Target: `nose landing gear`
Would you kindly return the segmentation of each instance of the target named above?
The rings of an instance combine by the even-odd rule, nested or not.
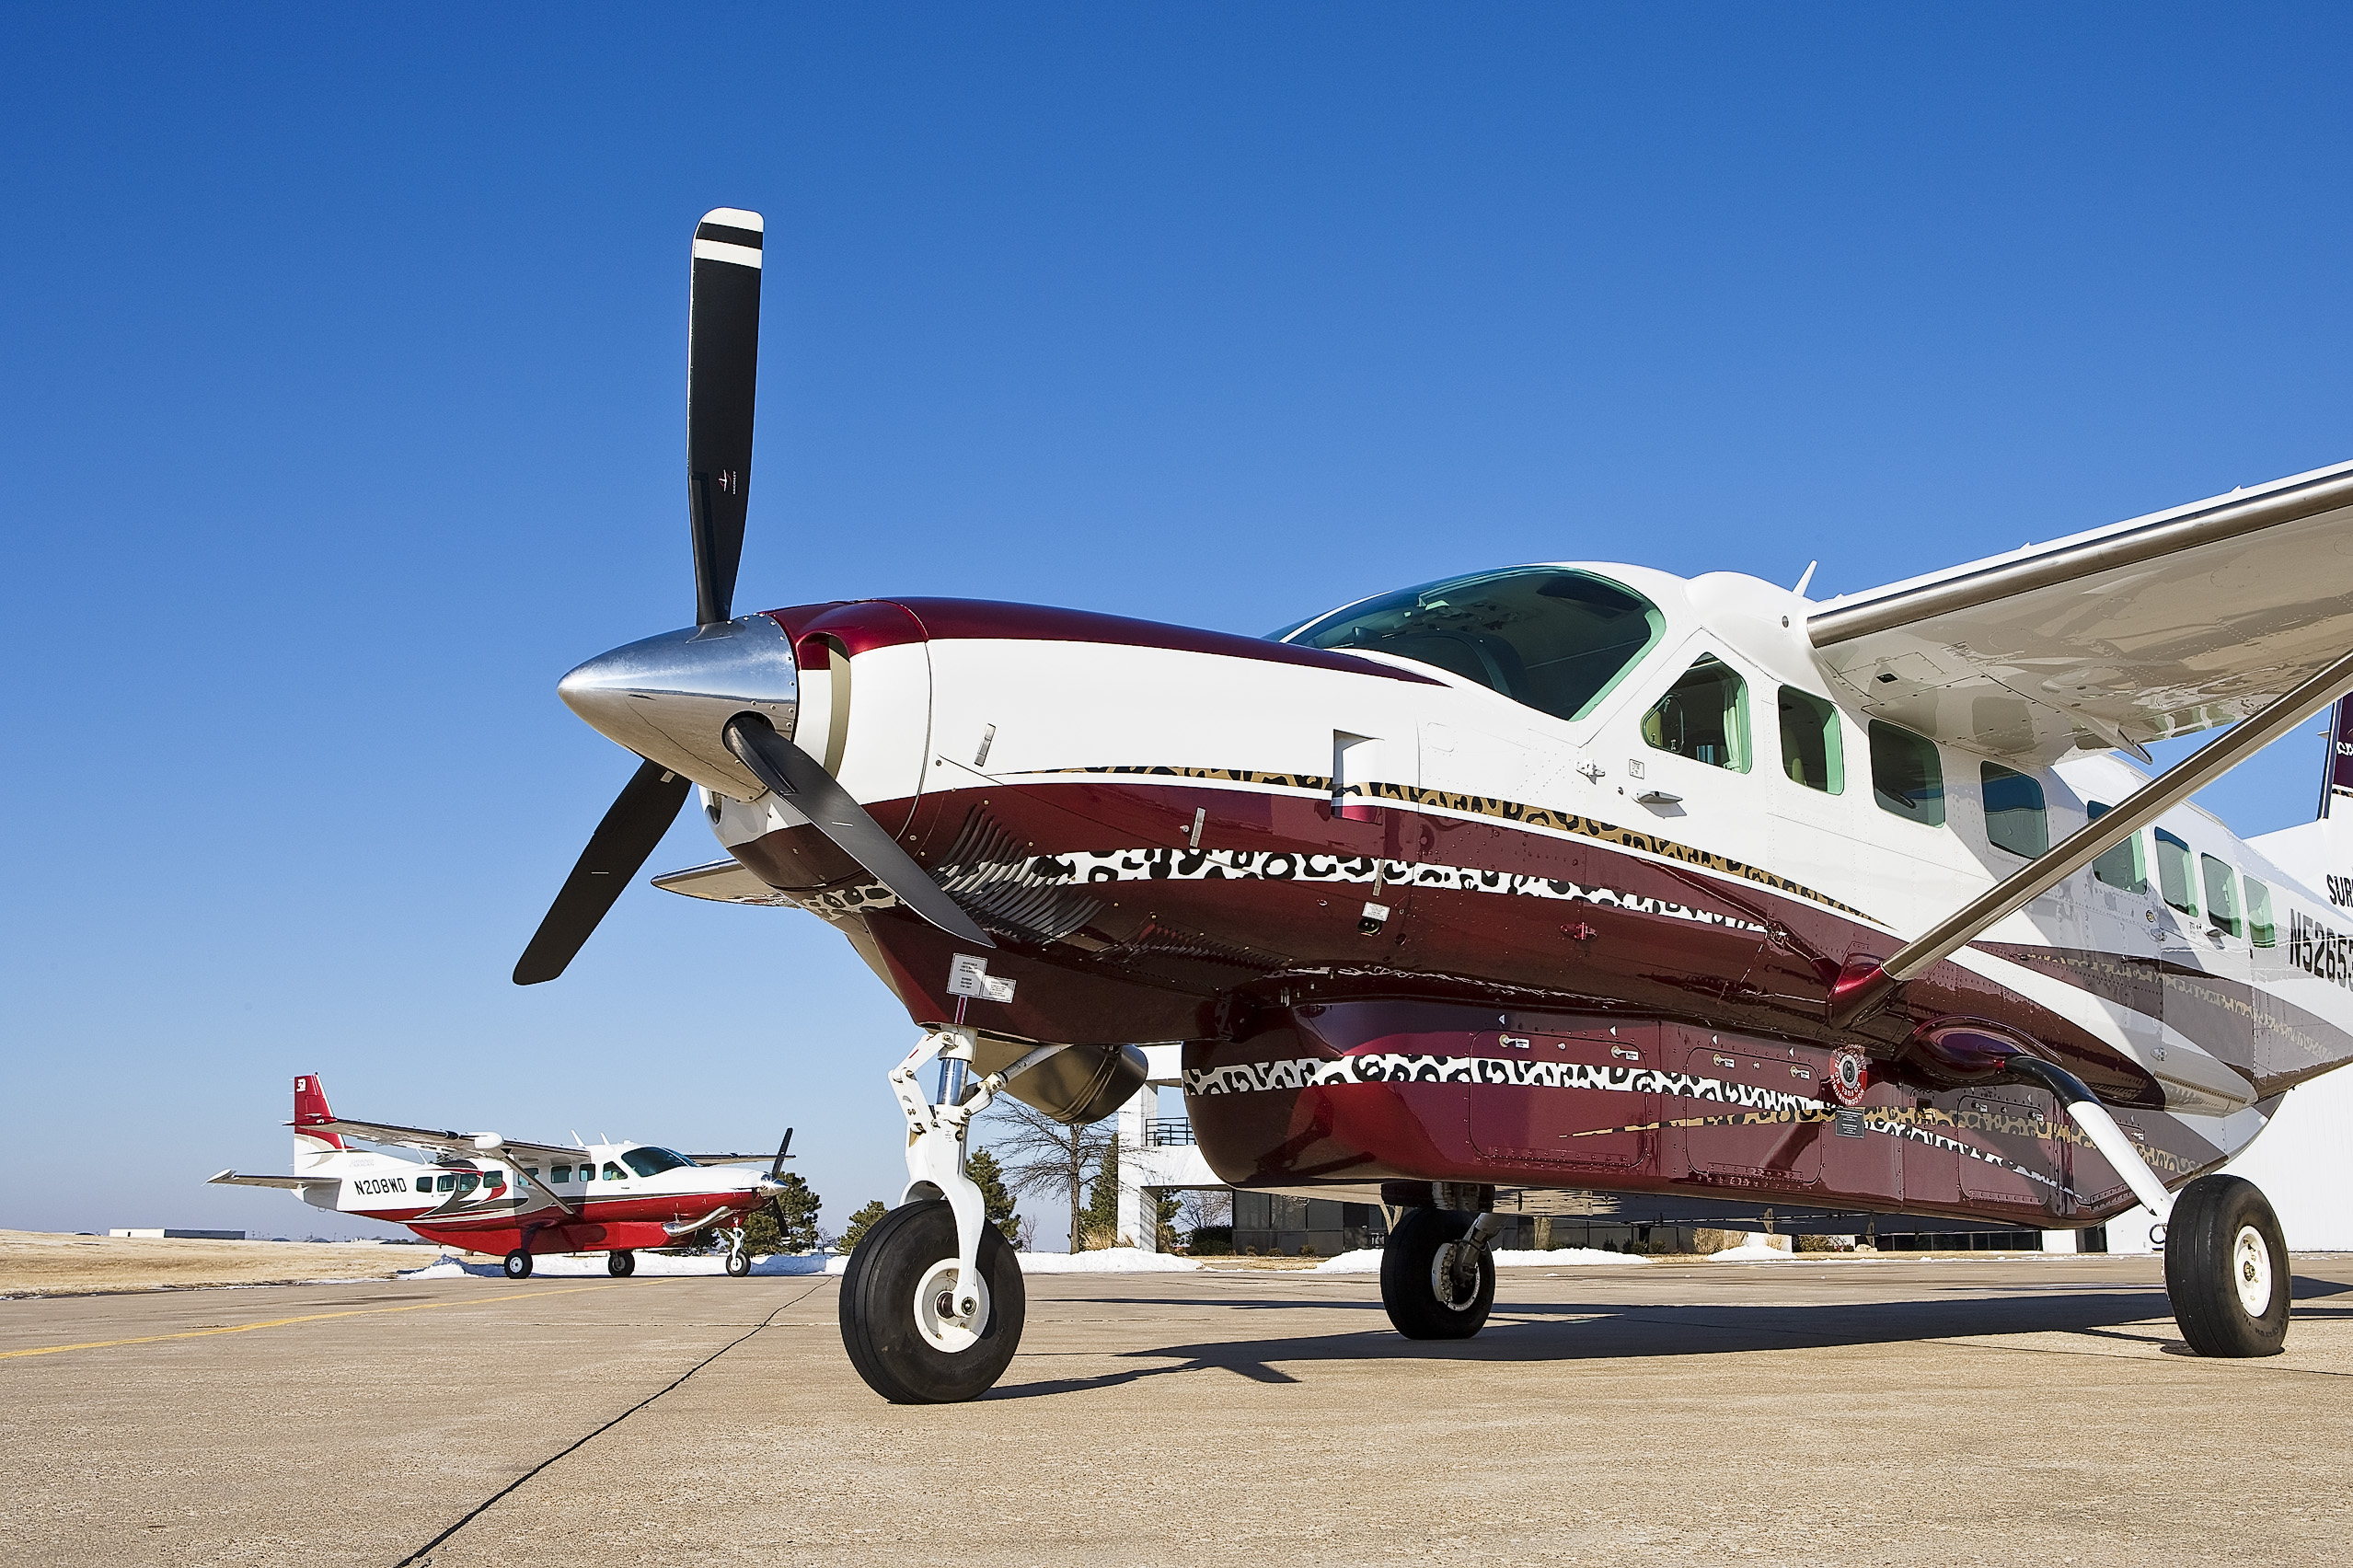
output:
[[[921,1071],[935,1056],[969,1064],[975,1037],[968,1029],[951,1027],[931,1032],[889,1076],[909,1125],[906,1155],[910,1181],[901,1205],[867,1231],[848,1262],[839,1298],[839,1327],[853,1365],[871,1389],[896,1403],[955,1402],[975,1398],[995,1383],[1017,1349],[1025,1316],[1025,1291],[1015,1251],[986,1218],[984,1196],[963,1170],[969,1124],[1015,1077],[1062,1049],[1044,1045],[958,1092],[944,1088],[942,1103],[928,1101],[919,1086]]]

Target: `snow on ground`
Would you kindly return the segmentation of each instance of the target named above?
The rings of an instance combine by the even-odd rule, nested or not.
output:
[[[1017,1254],[1024,1274],[1105,1274],[1192,1272],[1204,1266],[1196,1260],[1167,1254],[1148,1252],[1134,1248],[1112,1248],[1072,1254],[1023,1252]]]
[[[1649,1263],[1651,1258],[1598,1249],[1565,1248],[1550,1250],[1500,1250],[1492,1254],[1499,1266],[1513,1267]],[[1382,1251],[1372,1249],[1344,1252],[1317,1265],[1315,1272],[1345,1273],[1378,1273]]]
[[[1752,1238],[1737,1246],[1708,1254],[1710,1261],[1748,1262],[1768,1261],[1776,1262],[1790,1261],[1796,1255],[1794,1251],[1764,1245]]]
[[[1187,1272],[1202,1267],[1195,1260],[1121,1248],[1078,1253],[1016,1253],[1024,1274],[1112,1274]],[[781,1276],[844,1274],[848,1256],[822,1253],[807,1255],[763,1255],[754,1258],[753,1276]],[[634,1274],[650,1277],[723,1274],[723,1257],[716,1254],[673,1256],[640,1251]],[[535,1257],[534,1277],[609,1276],[605,1253],[587,1254],[542,1254]],[[503,1277],[498,1263],[467,1262],[444,1255],[430,1265],[397,1275],[405,1281],[467,1277]]]

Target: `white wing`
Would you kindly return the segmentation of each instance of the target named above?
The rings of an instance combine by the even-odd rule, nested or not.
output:
[[[2074,749],[2140,748],[2148,742],[2239,721],[2353,648],[2353,464],[2342,464],[1833,601],[1810,616],[1806,628],[1826,673],[1862,712],[1987,755],[2049,762]]]

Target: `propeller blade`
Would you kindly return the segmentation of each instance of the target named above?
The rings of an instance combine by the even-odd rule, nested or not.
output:
[[[771,1169],[770,1176],[772,1180],[780,1178],[782,1165],[788,1157],[788,1152],[794,1130],[789,1127],[780,1144]]]
[[[655,763],[645,761],[631,778],[596,828],[513,971],[513,983],[523,986],[554,979],[561,974],[666,833],[692,788],[690,781]]]
[[[778,734],[765,719],[748,712],[730,721],[723,733],[731,750],[767,788],[787,800],[830,840],[882,882],[908,908],[942,930],[963,940],[992,948],[996,945],[874,819],[809,755]]]
[[[703,215],[693,239],[687,417],[688,489],[698,625],[710,626],[729,621],[744,539],[754,432],[763,225],[759,213],[721,207]]]

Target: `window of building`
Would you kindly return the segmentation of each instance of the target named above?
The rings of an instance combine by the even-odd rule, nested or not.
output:
[[[551,1181],[559,1182],[570,1182],[572,1177],[572,1167],[569,1164],[559,1164],[552,1167]]]
[[[2243,928],[2234,873],[2228,864],[2209,855],[2201,855],[2200,860],[2209,928],[2236,938],[2243,933]]]
[[[1378,651],[1442,668],[1560,719],[1579,719],[1588,715],[1661,637],[1665,622],[1658,609],[1631,590],[1588,572],[1551,569],[1517,569],[1457,578],[1392,593],[1320,617],[1278,634],[1276,640],[1325,649]]]
[[[665,1170],[692,1166],[691,1161],[672,1150],[652,1147],[644,1147],[626,1151],[621,1159],[640,1177],[650,1177]]]
[[[1799,784],[1833,794],[1842,793],[1843,780],[1840,734],[1837,709],[1828,700],[1783,686],[1779,690],[1778,715],[1784,775]]]
[[[623,1180],[623,1172],[615,1163],[608,1161],[603,1164],[602,1170],[603,1179],[608,1181]]]
[[[1980,767],[1982,800],[1989,839],[1993,846],[2030,859],[2047,851],[2049,843],[2044,791],[2038,779],[1998,765],[1985,762]]]
[[[2161,894],[2168,905],[2180,911],[2196,917],[2197,910],[2193,885],[2192,854],[2186,841],[2162,828],[2157,828],[2155,834]]]
[[[2248,937],[2254,946],[2266,948],[2277,945],[2277,936],[2270,891],[2266,884],[2250,876],[2243,878]]]
[[[1918,733],[1874,720],[1866,728],[1875,800],[1882,809],[1928,826],[1941,825],[1946,820],[1941,767],[1934,744]]]
[[[437,1177],[435,1183],[437,1191],[443,1193],[450,1193],[456,1190],[456,1178],[453,1174],[444,1173]]]
[[[1746,772],[1749,767],[1748,735],[1744,679],[1713,655],[1703,655],[1645,715],[1641,729],[1646,744],[1713,766]]]
[[[2147,870],[2140,836],[2137,832],[2103,853],[2093,863],[2093,875],[2101,882],[2138,894],[2147,892]],[[2106,803],[2090,801],[2087,804],[2088,818],[2095,820],[2114,809]]]

